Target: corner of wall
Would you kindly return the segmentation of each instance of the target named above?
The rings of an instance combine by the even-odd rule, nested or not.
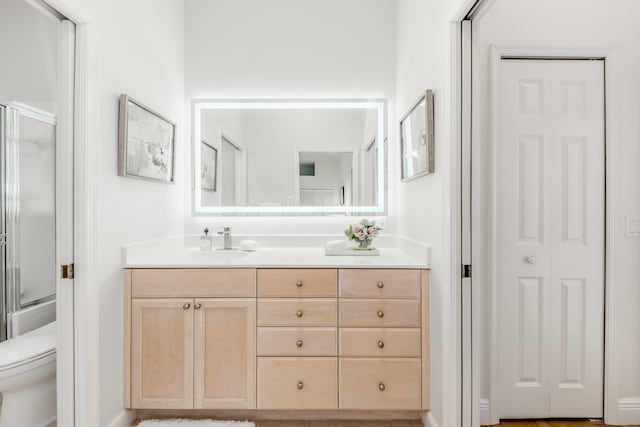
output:
[[[130,427],[136,418],[136,411],[132,410],[123,410],[121,413],[117,414],[112,421],[108,423],[108,427]]]
[[[428,427],[439,427],[439,425],[435,420],[432,415],[430,411],[424,411],[426,412],[422,412],[421,417],[423,426]]]

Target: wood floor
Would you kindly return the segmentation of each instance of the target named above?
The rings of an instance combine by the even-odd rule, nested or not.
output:
[[[535,421],[504,421],[497,426],[492,427],[608,427],[601,422],[559,420],[555,421],[537,420]],[[640,426],[635,425],[633,426],[626,426],[629,427],[640,427]]]
[[[423,427],[422,421],[416,420],[411,420],[395,421],[391,420],[379,421],[372,420],[354,421],[319,421],[256,421],[256,427]]]
[[[404,420],[400,421],[392,420],[377,421],[373,420],[357,421],[327,421],[323,420],[311,421],[294,421],[288,420],[284,421],[276,420],[270,421],[255,421],[257,427],[423,427],[421,421],[417,420]],[[496,427],[608,427],[600,422],[578,421],[504,421]],[[136,420],[133,426],[138,424],[140,420]],[[640,425],[627,426],[630,427],[640,427]]]
[[[403,420],[399,421],[393,420],[387,420],[379,421],[375,420],[341,421],[322,420],[308,421],[297,421],[287,420],[283,421],[279,420],[259,420],[254,422],[256,423],[256,427],[423,427],[421,420]],[[137,419],[133,426],[135,426],[141,421]]]

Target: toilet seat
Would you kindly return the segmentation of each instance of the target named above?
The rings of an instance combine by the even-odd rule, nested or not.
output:
[[[0,343],[0,377],[8,371],[20,367],[21,365],[36,364],[39,359],[43,359],[55,354],[56,334],[56,323],[54,322],[27,333]]]

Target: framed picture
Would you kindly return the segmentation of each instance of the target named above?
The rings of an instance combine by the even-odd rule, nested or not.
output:
[[[217,158],[218,150],[204,141],[201,141],[201,189],[212,191],[217,191],[216,183],[217,185]]]
[[[120,98],[119,110],[119,138],[118,175],[166,183],[174,183],[175,153],[175,123],[127,96],[123,94]]]
[[[407,114],[404,115],[400,122],[401,172],[401,177],[402,181],[407,181],[434,172],[434,113],[433,94],[432,90],[427,90],[423,96],[414,104]]]

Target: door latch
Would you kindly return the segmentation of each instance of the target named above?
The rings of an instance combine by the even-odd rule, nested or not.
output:
[[[470,264],[464,264],[466,265],[462,265],[462,278],[471,278],[472,271],[471,266]]]
[[[61,265],[61,278],[66,279],[74,279],[74,265],[72,262],[71,264]]]

